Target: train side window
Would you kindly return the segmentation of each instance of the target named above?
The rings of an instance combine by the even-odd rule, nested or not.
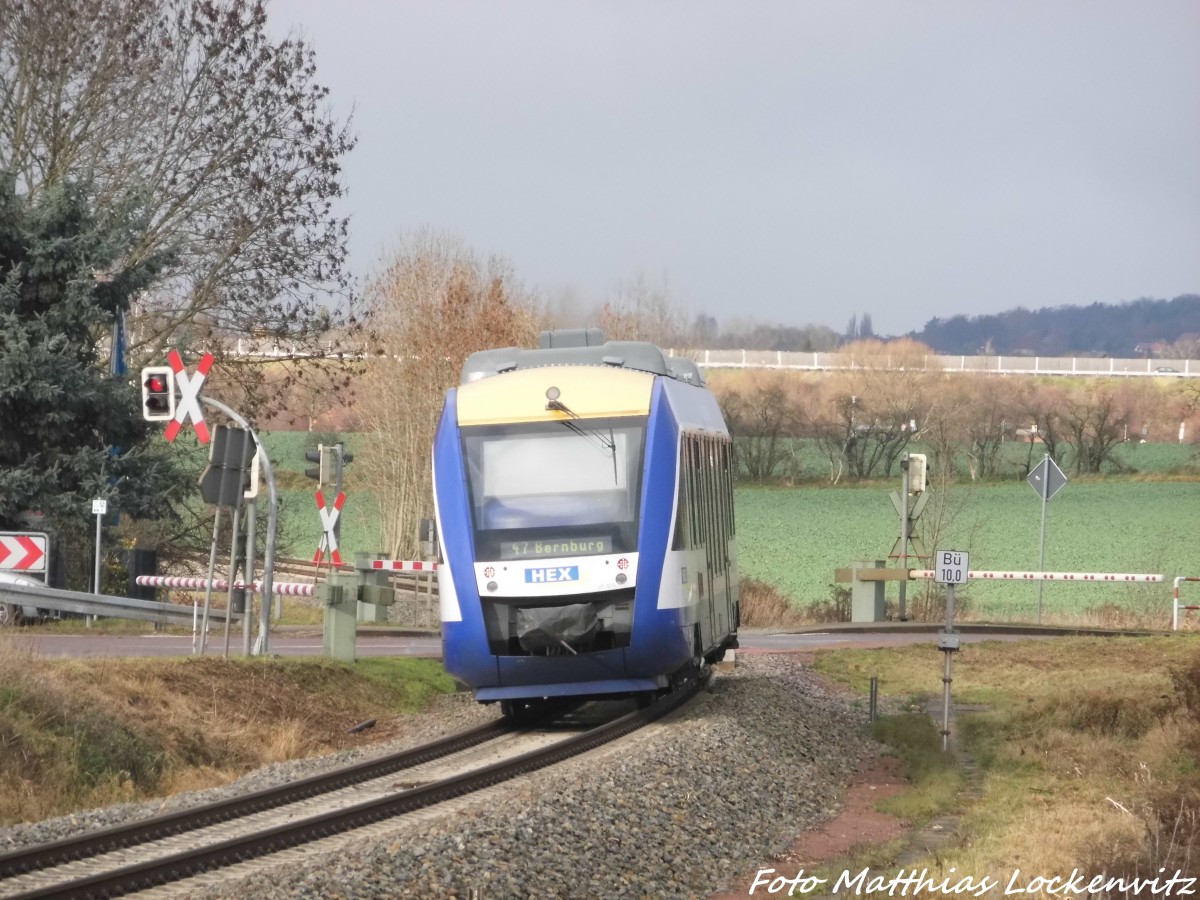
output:
[[[715,550],[719,533],[717,526],[716,494],[714,489],[713,440],[707,436],[704,441],[704,484],[706,507],[706,552],[711,568],[716,572],[720,572],[719,557]]]

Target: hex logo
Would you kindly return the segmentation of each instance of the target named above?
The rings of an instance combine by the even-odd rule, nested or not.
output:
[[[524,570],[526,583],[535,584],[571,582],[579,581],[579,566],[574,566],[561,566],[538,568],[528,568]]]

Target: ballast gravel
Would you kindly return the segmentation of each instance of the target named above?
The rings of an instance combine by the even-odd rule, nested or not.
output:
[[[706,897],[737,882],[785,850],[796,834],[836,815],[842,793],[863,759],[879,750],[865,735],[866,711],[848,697],[828,688],[795,656],[742,653],[735,672],[715,676],[709,689],[683,711],[631,739],[508,784],[509,791],[491,789],[485,800],[446,817],[413,825],[399,820],[391,832],[348,842],[339,853],[311,855],[303,866],[290,865],[193,893],[203,898],[373,898],[680,897]],[[0,850],[18,843],[49,840],[88,827],[97,827],[163,810],[161,803],[147,813],[120,806],[78,817],[69,831],[44,823],[0,832]],[[249,790],[310,773],[314,764],[324,767],[347,763],[347,753],[324,760],[277,765],[217,791],[199,792],[171,802],[204,802],[238,789]],[[443,732],[461,730],[494,713],[494,707],[476,709],[459,699]],[[406,742],[434,739],[434,732]]]
[[[713,678],[712,689],[648,737],[633,741],[628,749],[572,761],[526,779],[502,802],[491,791],[486,804],[417,830],[399,824],[391,836],[370,839],[302,868],[225,884],[203,898],[528,898],[706,897],[730,885],[786,850],[796,834],[836,815],[842,792],[863,759],[879,750],[865,735],[865,710],[828,688],[792,655],[739,654],[737,671]]]

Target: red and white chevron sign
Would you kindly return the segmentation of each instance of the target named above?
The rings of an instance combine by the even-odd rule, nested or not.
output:
[[[44,572],[46,568],[46,555],[48,544],[48,536],[44,533],[0,533],[0,570],[7,571],[34,572]]]

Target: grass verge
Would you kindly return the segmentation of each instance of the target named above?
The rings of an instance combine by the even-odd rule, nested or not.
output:
[[[1116,877],[1153,877],[1162,869],[1196,876],[1200,869],[1200,638],[1183,634],[1169,638],[1081,638],[965,645],[954,661],[954,703],[975,705],[980,711],[957,714],[958,739],[980,766],[982,796],[963,813],[958,842],[919,862],[936,879],[952,876],[997,879],[1002,888],[1019,869],[1018,885],[1036,877],[1069,877],[1073,870]],[[878,675],[883,695],[912,702],[940,696],[941,656],[926,645],[875,651],[827,651],[815,656],[818,671],[863,692],[871,675]],[[955,773],[939,772],[914,720],[894,716],[881,721],[879,735],[908,759],[915,788],[881,810],[917,820],[957,807]],[[868,854],[873,866],[895,864],[877,853]],[[948,783],[945,792],[935,787],[940,779]]]
[[[0,641],[0,825],[42,818],[120,801],[144,799],[224,783],[264,764],[366,744],[399,732],[405,716],[426,707],[437,696],[454,692],[453,683],[436,661],[413,659],[366,659],[350,664],[314,659],[45,659]],[[371,718],[378,724],[365,733],[347,734],[348,728]]]

